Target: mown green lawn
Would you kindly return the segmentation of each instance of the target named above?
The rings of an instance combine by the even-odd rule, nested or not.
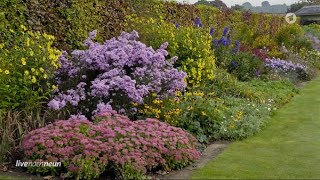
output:
[[[192,179],[219,179],[228,178],[251,179],[314,179],[320,179],[320,77],[305,86],[301,92],[288,104],[275,113],[270,122],[264,130],[253,137],[233,143],[221,154],[214,160],[209,163],[203,168],[197,171],[193,174]]]
[[[3,180],[21,180],[24,178],[17,178],[8,176],[4,176],[0,175],[0,179]]]

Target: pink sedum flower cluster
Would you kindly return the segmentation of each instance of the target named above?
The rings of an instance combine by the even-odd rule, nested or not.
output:
[[[110,110],[95,116],[95,123],[87,120],[79,120],[74,117],[71,119],[58,121],[43,128],[32,131],[23,139],[21,149],[23,150],[26,160],[37,161],[60,161],[67,170],[67,174],[72,177],[90,179],[99,177],[106,169],[111,164],[121,169],[129,166],[138,173],[143,174],[156,168],[169,169],[176,169],[185,166],[200,157],[200,153],[197,149],[197,141],[193,136],[179,128],[174,127],[154,119],[131,121],[128,117],[118,114],[114,111]],[[40,172],[36,169],[30,169],[34,172]]]

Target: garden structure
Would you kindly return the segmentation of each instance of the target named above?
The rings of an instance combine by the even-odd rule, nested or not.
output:
[[[320,24],[320,5],[314,5],[310,6],[305,6],[299,10],[294,14],[298,15],[301,19],[300,22],[302,25],[306,25],[314,23]]]

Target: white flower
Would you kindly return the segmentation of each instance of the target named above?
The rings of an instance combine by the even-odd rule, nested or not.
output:
[[[268,111],[271,111],[271,108],[268,108]]]

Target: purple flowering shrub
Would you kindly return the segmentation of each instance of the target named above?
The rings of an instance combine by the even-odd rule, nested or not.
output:
[[[265,66],[268,67],[272,68],[275,71],[287,72],[292,71],[296,71],[297,69],[301,69],[305,70],[307,69],[306,66],[303,65],[298,63],[296,64],[290,61],[287,61],[279,59],[271,58],[267,58],[265,61]]]
[[[281,77],[289,78],[291,81],[295,82],[298,80],[309,80],[310,76],[309,78],[308,68],[304,65],[298,63],[294,63],[290,61],[280,60],[282,59],[271,58],[267,58],[264,63],[266,68],[271,70],[274,73],[280,76]]]
[[[33,161],[62,162],[63,167],[59,168],[53,167],[28,167],[28,171],[40,173],[52,173],[58,175],[64,174],[64,177],[74,177],[78,178],[91,179],[99,177],[102,173],[112,166],[117,168],[121,172],[123,177],[132,177],[133,174],[142,175],[157,168],[168,170],[182,168],[201,156],[197,148],[197,141],[193,136],[179,128],[174,127],[154,119],[131,121],[128,117],[118,114],[114,110],[109,110],[95,116],[94,123],[87,120],[72,118],[65,120],[58,121],[43,128],[37,129],[26,135],[22,142],[21,148],[24,152],[25,160]]]
[[[108,109],[109,105],[119,112],[127,114],[134,114],[137,110],[131,104],[133,103],[142,104],[145,98],[149,98],[152,94],[156,94],[158,98],[174,96],[176,91],[183,91],[186,87],[185,79],[186,73],[178,70],[172,66],[177,59],[176,57],[166,60],[168,53],[166,50],[168,43],[164,43],[157,51],[136,40],[139,37],[136,31],[129,33],[123,32],[119,37],[108,40],[102,44],[93,41],[96,35],[96,31],[92,31],[84,44],[88,48],[84,50],[75,50],[70,54],[63,52],[59,59],[60,67],[56,72],[56,77],[58,88],[53,99],[49,102],[48,106],[56,110],[62,109],[66,107],[75,114],[85,114],[88,118],[103,109]]]

